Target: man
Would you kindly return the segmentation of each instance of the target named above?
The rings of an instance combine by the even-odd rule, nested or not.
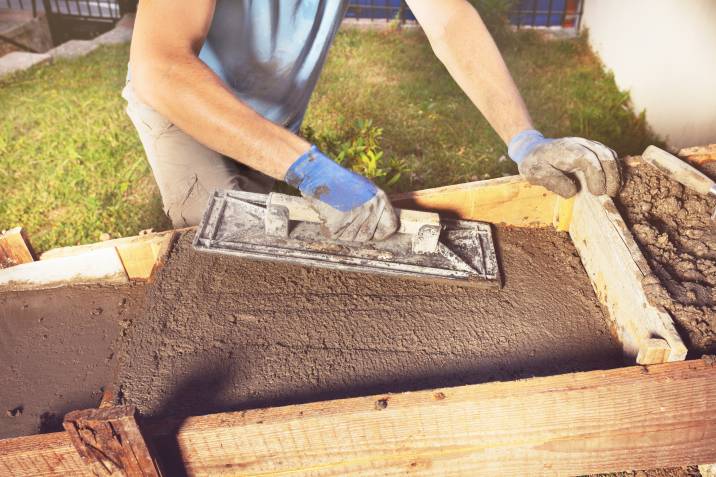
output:
[[[139,133],[161,193],[166,212],[176,227],[198,224],[213,189],[230,188],[267,193],[277,178],[299,189],[316,210],[334,239],[352,241],[381,240],[393,234],[400,224],[384,192],[367,179],[341,167],[296,134],[330,46],[343,17],[347,2],[343,0],[140,0],[131,48],[129,79],[122,95],[128,100],[128,112]],[[578,191],[577,172],[583,173],[590,193],[615,195],[621,184],[615,153],[601,144],[581,138],[546,139],[534,129],[530,116],[499,51],[475,9],[465,0],[411,0],[407,3],[424,30],[438,58],[508,146],[508,154],[517,164],[522,176],[567,198]]]

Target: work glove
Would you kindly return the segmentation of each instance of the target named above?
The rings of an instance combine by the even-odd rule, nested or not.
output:
[[[606,194],[613,197],[617,194],[621,186],[621,174],[616,154],[613,150],[598,142],[576,137],[571,137],[556,139],[547,139],[537,130],[525,130],[513,137],[508,146],[508,153],[511,159],[517,163],[519,172],[532,184],[540,185],[566,198],[575,195],[580,188],[576,173],[583,173],[588,190],[595,195]]]
[[[327,230],[329,238],[337,240],[359,242],[371,240],[382,240],[395,233],[399,226],[399,220],[385,193],[369,180],[339,165],[326,156],[313,145],[308,151],[297,159],[289,168],[285,177],[285,182],[297,188],[308,201],[311,206],[319,215],[323,224]]]

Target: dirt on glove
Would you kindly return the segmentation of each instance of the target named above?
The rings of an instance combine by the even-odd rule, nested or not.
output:
[[[691,353],[696,355],[716,353],[716,226],[709,218],[716,205],[716,199],[702,196],[683,186],[648,164],[633,158],[629,163],[634,165],[625,168],[625,184],[615,202],[658,279],[644,285],[652,304],[663,306],[674,318]]]
[[[146,312],[130,328],[121,344],[119,382],[125,402],[136,405],[147,415],[188,415],[456,385],[581,370],[615,368],[622,364],[622,351],[611,330],[577,254],[567,235],[548,230],[497,227],[495,235],[505,279],[504,289],[478,289],[391,277],[328,270],[198,253],[191,248],[192,233],[181,236],[148,292]]]

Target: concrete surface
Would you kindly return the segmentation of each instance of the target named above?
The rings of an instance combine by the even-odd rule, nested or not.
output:
[[[98,48],[100,45],[94,41],[88,40],[71,40],[47,52],[52,58],[74,58],[83,56]]]
[[[47,54],[41,53],[12,52],[0,58],[0,78],[7,75],[27,69],[33,66],[45,63],[51,60],[51,56]]]

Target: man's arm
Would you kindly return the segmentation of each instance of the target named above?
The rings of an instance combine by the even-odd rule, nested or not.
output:
[[[520,172],[532,183],[541,185],[563,196],[571,196],[577,192],[576,173],[584,173],[589,190],[593,193],[614,195],[618,191],[621,181],[615,152],[600,143],[580,138],[545,139],[534,127],[524,102],[494,41],[477,12],[467,0],[406,0],[409,6],[425,32],[437,57],[441,60],[457,83],[483,114],[508,147],[509,156],[518,164]]]
[[[300,190],[318,213],[332,238],[347,241],[384,240],[396,231],[399,225],[398,219],[385,193],[367,179],[340,166],[300,137],[266,119],[239,100],[227,87],[198,57],[211,24],[216,0],[141,0],[138,7],[130,54],[130,64],[133,88],[139,97],[195,139],[210,148],[277,179],[283,180]]]
[[[283,180],[288,169],[299,156],[309,150],[310,144],[298,136],[266,119],[239,101],[214,72],[209,69],[198,57],[213,18],[215,0],[144,0],[139,2],[130,52],[130,66],[133,87],[140,98],[198,141],[210,148],[277,179]]]
[[[493,39],[476,10],[465,0],[442,0],[438,2],[427,0],[408,0],[407,2],[426,34],[435,53],[461,88],[482,113],[498,134],[506,143],[519,132],[533,128],[530,116],[522,98]]]

